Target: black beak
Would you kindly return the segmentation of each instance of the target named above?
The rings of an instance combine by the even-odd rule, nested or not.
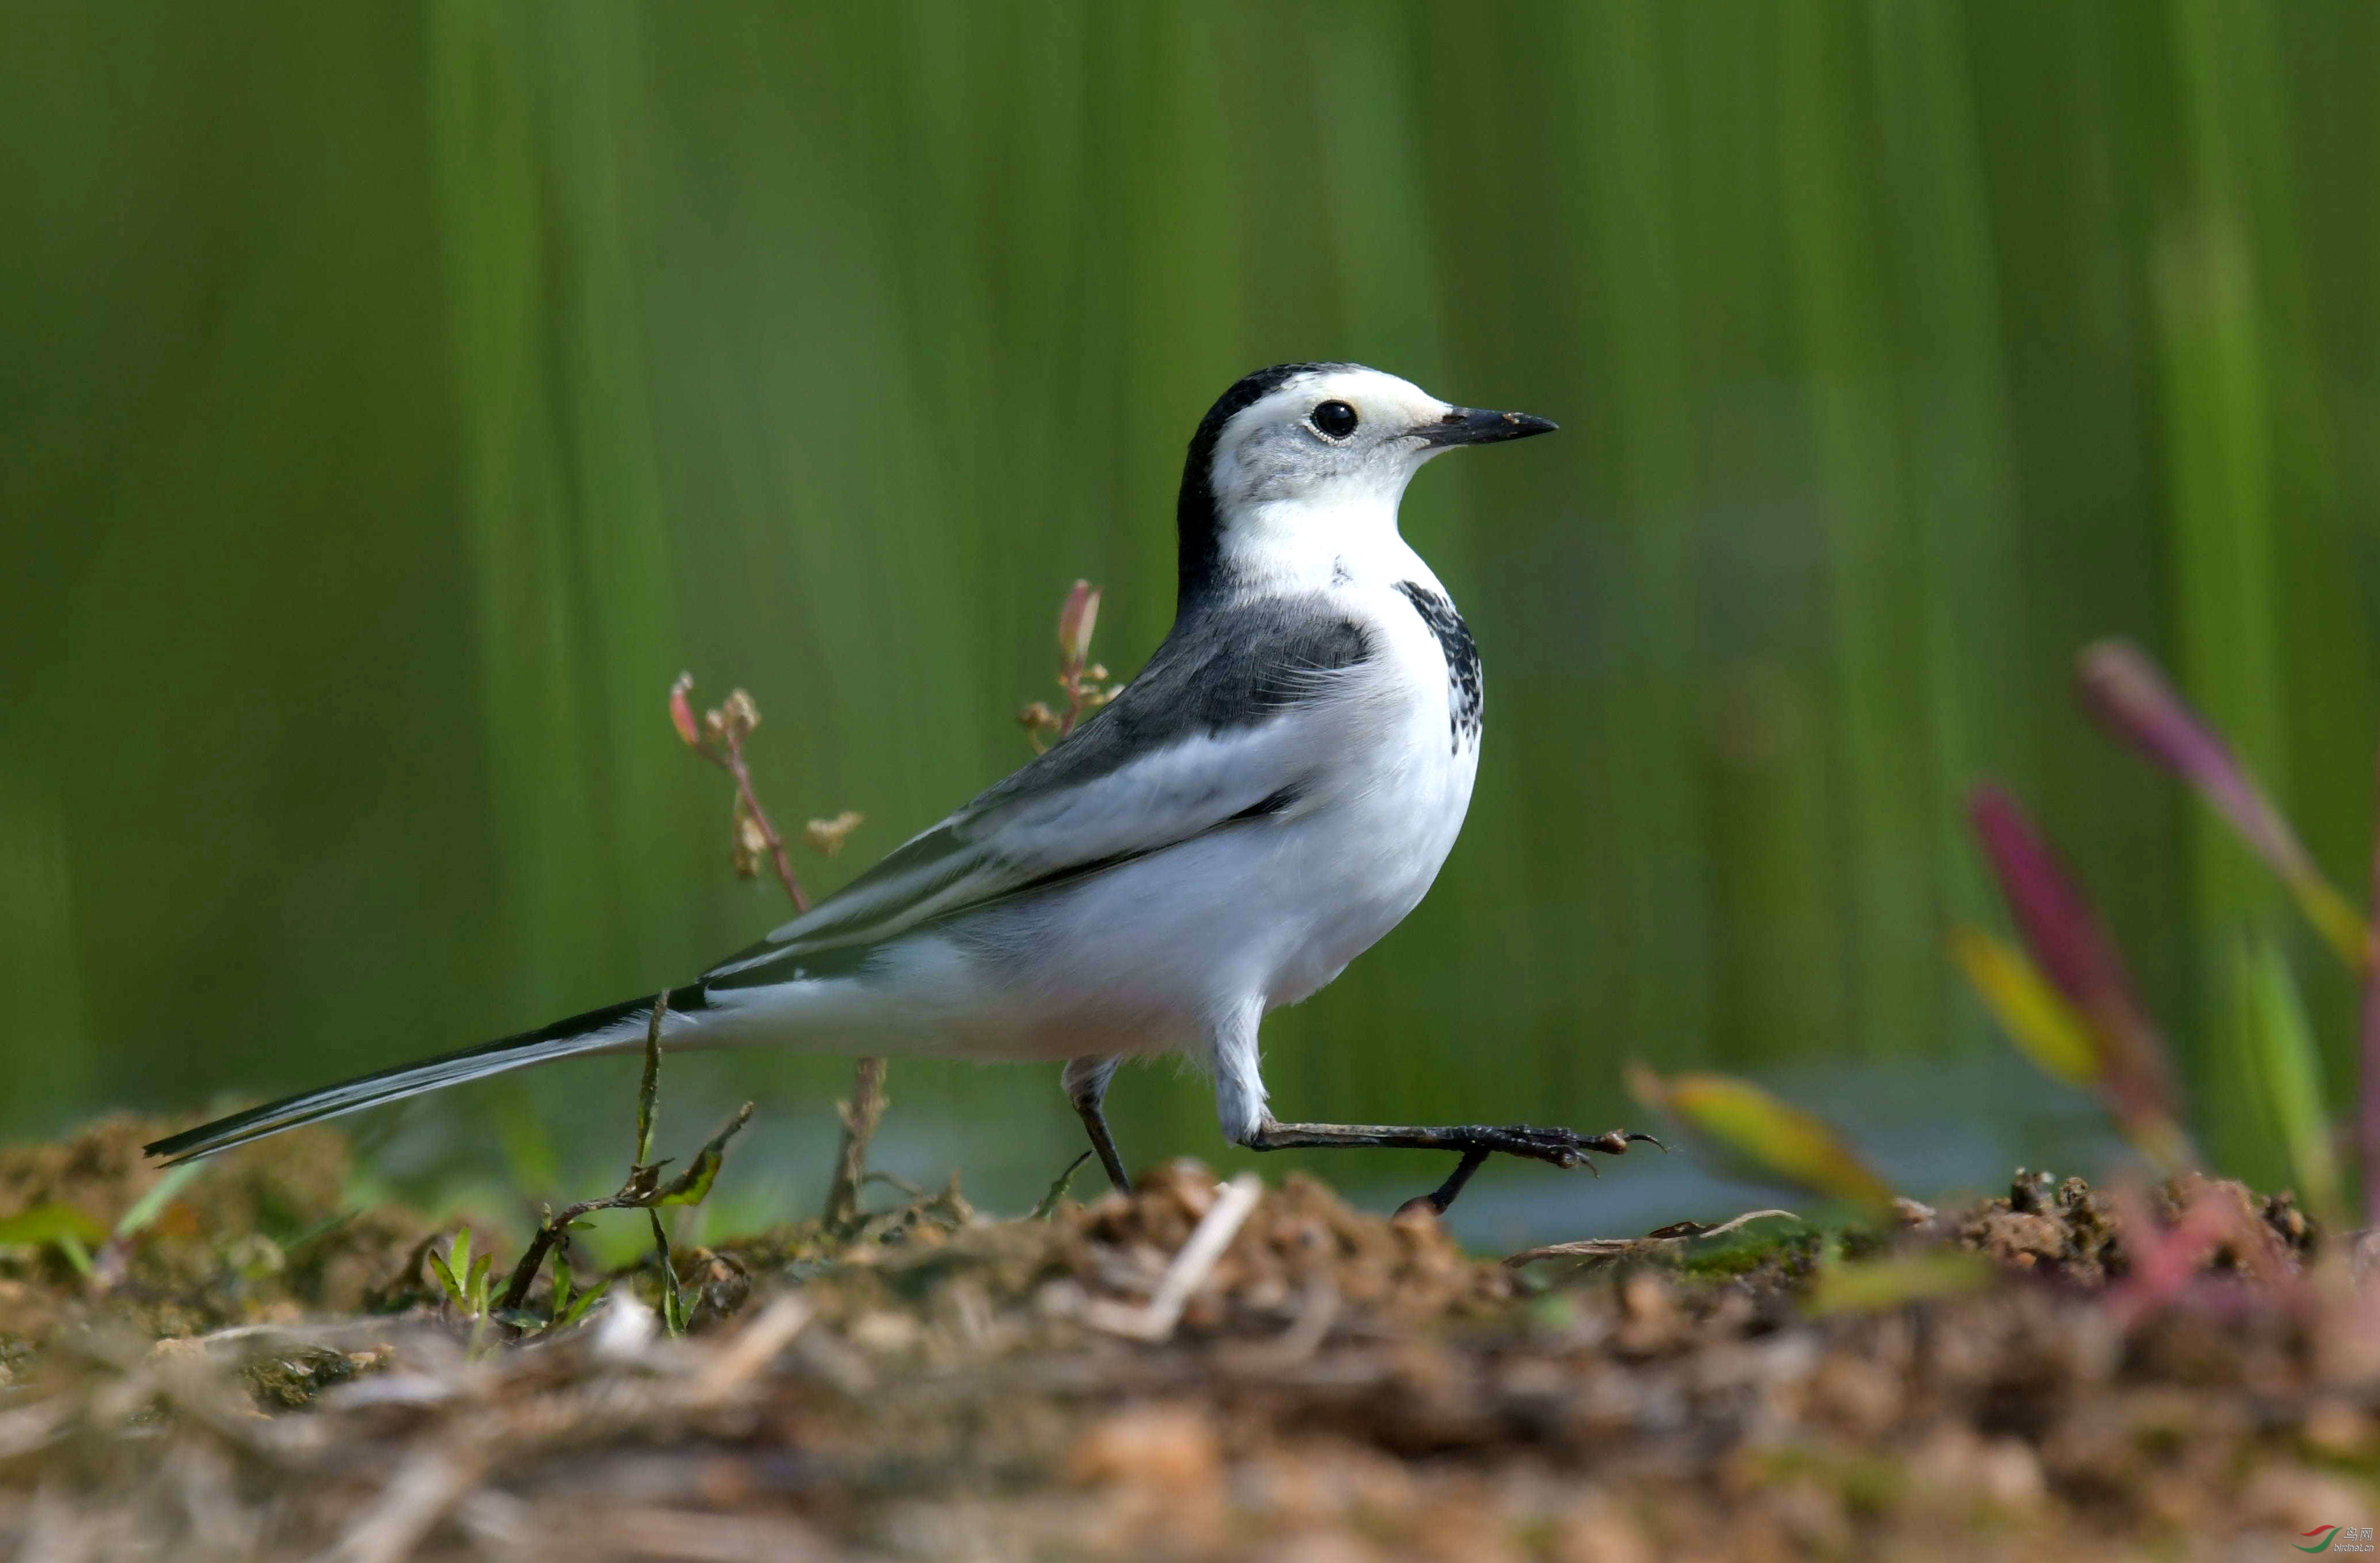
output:
[[[1524,413],[1461,408],[1450,409],[1439,420],[1417,426],[1411,432],[1428,445],[1440,447],[1486,443],[1514,440],[1554,431],[1559,426],[1548,419]]]

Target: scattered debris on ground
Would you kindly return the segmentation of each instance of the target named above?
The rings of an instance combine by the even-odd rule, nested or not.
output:
[[[1466,1254],[1426,1212],[1386,1218],[1352,1210],[1314,1180],[1222,1181],[1190,1162],[1040,1220],[984,1218],[951,1191],[915,1197],[839,1245],[810,1226],[675,1255],[693,1324],[683,1339],[660,1329],[658,1276],[629,1271],[579,1324],[527,1335],[461,1318],[423,1274],[433,1228],[401,1210],[340,1211],[340,1142],[321,1131],[230,1157],[118,1233],[157,1179],[136,1150],[151,1125],[106,1123],[66,1144],[1,1157],[0,1261],[0,1547],[44,1558],[1010,1558],[1609,1560],[1681,1557],[2066,1558],[2270,1557],[2311,1530],[2373,1523],[2380,1438],[2380,1308],[2294,1206],[2211,1180],[2096,1187],[2021,1172],[2004,1200],[1940,1214],[1904,1201],[1888,1230],[1829,1232],[1777,1211],[1742,1223],[1501,1259]],[[17,1218],[62,1208],[98,1236],[77,1255]]]

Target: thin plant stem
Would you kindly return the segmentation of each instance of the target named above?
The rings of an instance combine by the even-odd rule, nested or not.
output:
[[[2359,1147],[2366,1228],[2380,1227],[2380,811],[2376,811],[2372,877],[2373,917],[2366,933],[2367,943],[2360,1018],[2360,1071]]]
[[[669,701],[673,723],[690,750],[727,773],[735,786],[738,872],[748,872],[744,828],[748,823],[796,915],[808,912],[811,903],[793,868],[785,842],[759,799],[744,751],[744,740],[759,721],[757,708],[742,690],[734,691],[721,709],[710,713],[707,724],[712,741],[706,741],[686,697],[693,683],[691,674],[682,674],[671,688]],[[843,1132],[825,1206],[830,1226],[840,1227],[856,1217],[859,1188],[865,1181],[867,1152],[889,1101],[883,1090],[886,1063],[881,1057],[864,1057],[856,1061],[851,1101],[837,1106]]]
[[[511,1274],[496,1310],[520,1309],[548,1255],[565,1240],[574,1223],[598,1210],[640,1208],[651,1213],[666,1274],[665,1288],[674,1289],[671,1257],[658,1220],[661,1205],[695,1203],[705,1195],[722,1158],[726,1144],[749,1122],[754,1105],[747,1101],[708,1140],[683,1171],[665,1184],[659,1180],[663,1164],[650,1160],[657,1112],[661,1036],[668,1007],[665,994],[654,1000],[646,1035],[644,1066],[638,1095],[636,1157],[621,1188],[613,1195],[579,1202],[547,1216]]]
[[[758,798],[743,750],[743,734],[732,725],[724,733],[721,747],[697,743],[694,751],[726,772],[734,782],[740,813],[753,823],[780,883],[796,915],[808,912],[811,904],[793,868],[784,841]]]
[[[882,1090],[886,1060],[875,1056],[858,1060],[851,1100],[837,1106],[843,1132],[833,1175],[822,1218],[830,1230],[844,1232],[860,1224],[859,1191],[867,1180],[866,1154],[889,1100]]]

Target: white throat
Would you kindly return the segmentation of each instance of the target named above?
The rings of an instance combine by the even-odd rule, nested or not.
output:
[[[1356,492],[1276,499],[1255,503],[1228,514],[1222,551],[1229,573],[1246,590],[1268,593],[1311,592],[1354,584],[1385,586],[1407,578],[1434,579],[1398,530],[1398,494]]]

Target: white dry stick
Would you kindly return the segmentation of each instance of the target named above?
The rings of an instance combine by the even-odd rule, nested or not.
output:
[[[431,1448],[416,1451],[400,1464],[379,1496],[328,1551],[319,1556],[316,1563],[395,1563],[411,1556],[419,1543],[479,1480],[480,1462],[451,1448]]]
[[[1205,1281],[1259,1199],[1262,1184],[1255,1173],[1245,1173],[1227,1183],[1165,1271],[1148,1304],[1137,1309],[1094,1298],[1083,1306],[1084,1321],[1109,1332],[1156,1342],[1171,1337],[1188,1302]]]
[[[814,1309],[798,1291],[779,1295],[731,1340],[716,1351],[698,1374],[688,1391],[688,1401],[698,1407],[719,1403],[768,1366],[775,1357],[815,1316]]]

